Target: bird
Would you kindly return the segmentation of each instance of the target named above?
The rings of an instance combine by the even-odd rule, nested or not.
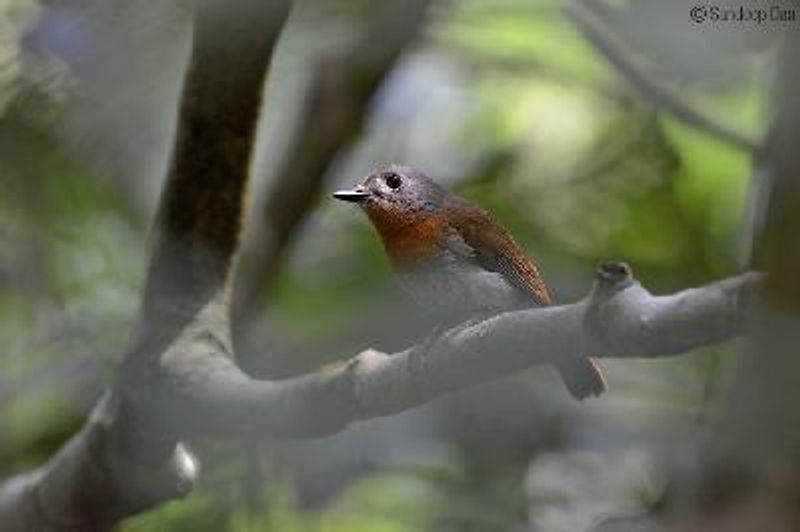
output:
[[[349,190],[340,190],[333,193],[333,198],[356,204],[365,212],[381,239],[390,263],[401,285],[419,305],[435,315],[463,321],[472,318],[509,311],[550,305],[551,298],[536,262],[525,254],[509,232],[487,212],[476,204],[449,191],[418,169],[409,166],[391,165],[374,170],[360,184]],[[568,391],[576,400],[600,395],[608,388],[602,369],[591,356],[577,355],[554,363]]]

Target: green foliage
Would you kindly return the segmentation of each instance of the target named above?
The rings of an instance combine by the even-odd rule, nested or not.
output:
[[[552,76],[579,84],[590,83],[609,79],[608,73],[560,12],[561,2],[549,0],[544,2],[522,2],[516,1],[494,2],[466,1],[438,31],[445,49],[452,46],[472,60],[500,67],[507,66],[512,71],[537,75]]]
[[[677,197],[684,209],[703,226],[707,227],[716,238],[728,236],[742,218],[749,166],[748,156],[716,140],[701,134],[671,120],[668,120],[666,130],[681,160],[681,167],[674,177]]]

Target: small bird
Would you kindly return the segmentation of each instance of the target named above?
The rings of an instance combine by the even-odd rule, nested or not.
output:
[[[337,199],[358,204],[366,213],[382,239],[385,250],[401,284],[421,306],[439,316],[466,318],[551,304],[550,296],[536,264],[524,254],[506,229],[493,220],[488,213],[476,205],[450,192],[415,168],[395,165],[374,172],[352,190],[337,191],[332,195]],[[577,399],[600,395],[607,387],[602,371],[590,356],[576,356],[567,360],[559,361],[556,366],[569,392]]]

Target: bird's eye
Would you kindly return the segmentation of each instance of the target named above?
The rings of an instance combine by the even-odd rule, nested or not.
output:
[[[392,189],[397,189],[401,187],[402,181],[401,177],[395,173],[387,173],[384,179],[388,187]]]

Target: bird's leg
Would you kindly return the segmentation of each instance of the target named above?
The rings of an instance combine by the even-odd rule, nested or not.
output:
[[[469,328],[489,319],[497,314],[496,312],[486,309],[484,309],[477,313],[472,316],[463,322],[459,327],[463,329]]]
[[[447,328],[444,324],[437,323],[431,332],[427,336],[422,343],[418,344],[411,350],[409,358],[409,370],[412,375],[422,375],[426,371],[426,367],[429,354],[432,350],[434,344],[446,334]]]
[[[428,353],[436,342],[446,335],[449,330],[454,327],[453,323],[446,323],[438,322],[422,343],[420,347],[422,353]],[[464,321],[455,325],[455,329],[465,329],[473,326],[495,315],[495,313],[487,310],[478,313],[470,317]]]
[[[443,337],[448,329],[446,325],[441,323],[437,323],[432,330],[425,339],[422,344],[422,349],[424,353],[428,353],[432,347],[439,339]]]
[[[459,327],[462,329],[470,328],[488,319],[492,315],[480,315],[478,316],[474,316],[468,319],[462,323]]]
[[[437,322],[434,326],[432,330],[421,345],[422,352],[426,353],[430,351],[433,345],[452,331],[459,331],[467,329],[495,315],[493,312],[488,311],[475,314],[466,319],[460,318],[464,321],[454,320]]]

